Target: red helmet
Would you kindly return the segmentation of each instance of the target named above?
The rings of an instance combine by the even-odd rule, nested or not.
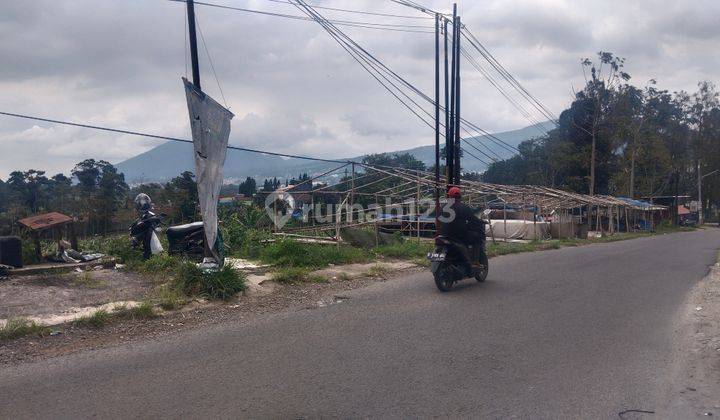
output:
[[[461,198],[461,192],[460,188],[454,186],[449,189],[447,193],[447,197],[450,198],[458,199]]]

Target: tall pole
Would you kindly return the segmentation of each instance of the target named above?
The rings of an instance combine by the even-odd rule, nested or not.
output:
[[[455,183],[459,185],[460,183],[461,161],[461,140],[460,135],[461,109],[461,88],[460,69],[461,57],[460,42],[461,35],[460,31],[461,27],[461,18],[458,16],[455,23],[455,44],[456,51],[455,55],[456,59],[455,69],[456,89],[455,98],[456,102],[455,107],[454,141],[455,141],[454,147],[455,157],[454,163],[455,175]]]
[[[450,112],[449,89],[449,76],[448,53],[448,19],[443,19],[444,29],[444,88],[445,116],[445,148],[446,174],[447,184],[450,184],[450,173],[448,172],[450,165],[449,151],[451,150],[450,141],[451,137],[450,130]]]
[[[701,226],[704,222],[704,209],[702,195],[702,180],[707,177],[719,172],[720,170],[715,170],[707,174],[703,175],[702,176],[700,164],[698,164],[698,190],[699,212],[698,222]]]
[[[702,182],[701,165],[698,160],[697,168],[698,188],[698,225],[702,227],[703,221],[703,212],[702,189]]]
[[[201,88],[199,68],[198,53],[196,31],[194,5],[194,0],[186,0],[187,7],[188,25],[192,67],[193,83],[199,91]]]
[[[440,14],[435,14],[435,220],[436,234],[439,233],[439,220],[440,198]],[[418,224],[419,227],[419,219]]]
[[[454,139],[455,135],[455,115],[456,111],[455,107],[456,103],[456,65],[457,61],[456,52],[456,34],[457,12],[457,4],[453,4],[453,45],[451,59],[451,86],[450,121],[449,136],[446,140],[446,152],[448,163],[448,184],[455,184],[455,143]]]

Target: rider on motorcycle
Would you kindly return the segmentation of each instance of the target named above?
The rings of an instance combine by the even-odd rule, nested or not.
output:
[[[453,186],[448,190],[447,195],[452,212],[448,211],[443,212],[444,217],[451,219],[445,222],[441,217],[440,232],[441,234],[459,241],[473,249],[472,264],[476,264],[479,258],[479,253],[483,248],[482,246],[485,239],[485,222],[475,216],[475,210],[462,202],[462,194],[460,188]]]

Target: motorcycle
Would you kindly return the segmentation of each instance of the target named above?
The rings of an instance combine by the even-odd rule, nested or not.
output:
[[[151,211],[153,206],[149,196],[142,193],[135,198],[135,204],[139,217],[130,227],[133,248],[142,244],[143,250],[143,258],[148,259],[153,255],[160,253],[163,249],[156,233],[160,231],[160,227],[166,214],[157,215]],[[204,241],[204,228],[203,221],[181,225],[168,227],[166,231],[170,255],[177,255],[192,256],[202,258],[205,248]]]
[[[195,222],[187,224],[169,227],[166,231],[169,249],[168,251],[170,255],[202,256],[205,248],[204,230],[204,226],[203,222]]]
[[[427,257],[431,262],[431,268],[437,288],[442,292],[446,292],[450,291],[455,283],[465,278],[469,278],[473,277],[479,282],[485,282],[489,271],[488,259],[484,248],[485,246],[484,240],[480,246],[472,247],[444,235],[440,235],[435,238],[435,247],[434,251],[430,252]]]
[[[156,234],[163,222],[162,215],[157,215],[148,209],[140,213],[140,216],[133,223],[130,227],[130,231],[132,247],[136,248],[141,244],[143,248],[143,258],[147,260],[153,255],[157,254],[163,251],[162,246]]]

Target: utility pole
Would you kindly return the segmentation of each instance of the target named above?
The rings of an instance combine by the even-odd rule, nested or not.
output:
[[[679,225],[679,207],[678,209],[679,200],[678,195],[679,197],[679,179],[680,177],[679,170],[676,169],[674,176],[675,185],[674,200],[674,225],[677,226]]]
[[[194,6],[194,0],[186,0],[187,8],[188,24],[189,34],[189,38],[191,55],[193,83],[197,89],[201,91],[198,55],[197,41]]]
[[[450,83],[451,87],[450,102],[450,126],[448,132],[448,136],[446,139],[446,155],[447,165],[448,187],[452,184],[455,184],[455,144],[454,137],[455,139],[456,105],[456,67],[457,63],[456,48],[457,43],[456,36],[457,10],[457,4],[453,4],[453,43],[451,65],[451,76]]]
[[[448,20],[443,17],[444,33],[444,86],[445,118],[445,150],[446,172],[446,178],[448,186],[451,183],[449,170],[451,163],[449,152],[452,148],[449,144],[451,139],[450,132],[450,112],[449,89],[449,75],[448,52]]]
[[[699,162],[698,163],[697,169],[698,175],[698,200],[699,204],[698,211],[698,224],[701,225],[704,223],[704,208],[702,194],[702,180],[706,177],[710,176],[720,171],[719,170],[715,170],[707,174],[702,175],[701,170],[701,166]]]
[[[461,52],[460,48],[461,42],[460,40],[461,36],[461,19],[458,15],[454,24],[455,30],[455,44],[456,51],[455,56],[457,61],[455,65],[456,90],[455,97],[456,102],[455,106],[454,145],[455,159],[454,163],[455,175],[455,182],[458,186],[460,183],[461,161],[461,141],[460,134],[461,112],[461,83],[460,74]]]
[[[440,188],[440,102],[440,18],[440,14],[436,12],[435,19],[435,220],[436,234],[439,233]],[[420,222],[418,218],[418,227]]]

